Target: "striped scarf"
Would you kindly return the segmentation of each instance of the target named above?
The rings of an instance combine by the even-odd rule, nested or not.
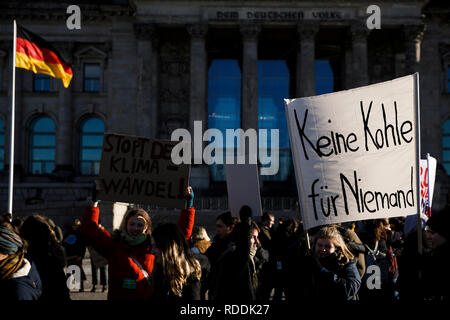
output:
[[[24,252],[21,250],[16,253],[8,256],[8,257],[3,260],[0,261],[0,281],[8,279],[10,277],[22,266],[24,258]]]
[[[0,253],[6,254],[8,256],[6,258],[0,261],[0,280],[4,280],[9,278],[11,276],[22,266],[24,258],[24,253],[23,242],[19,235],[5,226],[0,226]]]

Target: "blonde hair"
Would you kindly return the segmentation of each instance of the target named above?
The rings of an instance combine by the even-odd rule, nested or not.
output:
[[[194,227],[191,237],[191,240],[194,242],[202,240],[210,241],[210,238],[207,233],[205,228],[200,226],[195,226],[197,227]]]
[[[347,247],[344,240],[342,236],[335,226],[326,226],[321,228],[320,228],[314,236],[314,244],[313,246],[314,250],[318,239],[326,239],[331,241],[335,247],[339,260],[344,258],[346,263],[354,259],[354,256]]]

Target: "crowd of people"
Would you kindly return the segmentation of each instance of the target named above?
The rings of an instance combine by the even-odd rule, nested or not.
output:
[[[149,300],[165,302],[178,301],[286,301],[290,302],[329,299],[336,301],[358,300],[363,301],[449,301],[450,276],[446,262],[450,256],[450,207],[434,213],[423,223],[421,253],[418,249],[418,231],[408,226],[408,219],[417,219],[412,216],[387,219],[368,220],[316,227],[305,232],[300,221],[296,219],[277,219],[274,214],[265,211],[261,217],[255,217],[249,206],[243,206],[237,218],[229,212],[221,213],[216,219],[215,235],[211,241],[205,226],[195,226],[194,191],[189,187],[185,191],[186,207],[180,211],[178,223],[164,223],[153,227],[150,215],[144,209],[131,209],[127,211],[118,230],[109,233],[100,223],[100,211],[96,199],[90,199],[81,220],[77,220],[66,234],[48,218],[33,214],[25,219],[1,219],[0,224],[0,300],[70,300],[66,269],[69,264],[79,266],[82,272],[80,285],[86,280],[81,263],[87,249],[90,253],[93,273],[93,291],[98,283],[97,272],[100,272],[102,291],[107,291],[108,300]]]

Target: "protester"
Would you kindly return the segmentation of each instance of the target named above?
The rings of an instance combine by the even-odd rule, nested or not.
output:
[[[65,235],[62,243],[66,251],[67,265],[75,265],[79,267],[81,272],[80,292],[84,291],[84,282],[87,278],[82,265],[82,261],[85,255],[86,251],[86,246],[85,241],[82,237],[80,229],[81,225],[81,221],[79,219],[75,219],[69,231]]]
[[[267,263],[263,273],[261,281],[269,281],[270,287],[274,288],[273,300],[282,300],[284,296],[288,295],[287,291],[289,279],[287,275],[291,262],[299,252],[301,245],[301,240],[298,233],[299,225],[295,219],[286,219],[284,220],[280,220],[278,227],[273,234],[272,244],[269,256],[269,263]],[[265,289],[266,285],[262,282],[263,288],[261,289]]]
[[[402,253],[397,255],[398,269],[399,271],[395,289],[398,290],[399,296],[399,300],[404,301],[418,301],[423,300],[424,293],[422,277],[423,261],[427,261],[430,256],[432,251],[431,242],[427,239],[427,235],[425,229],[425,225],[422,219],[423,229],[421,229],[422,244],[422,255],[419,254],[418,245],[418,233],[416,227],[414,232],[405,233],[404,243],[399,251]],[[417,215],[415,215],[416,219],[416,225],[417,223]]]
[[[153,289],[149,281],[153,269],[155,257],[152,253],[151,237],[152,223],[148,213],[142,209],[131,209],[125,215],[118,230],[111,235],[98,227],[99,211],[98,202],[90,201],[89,205],[85,210],[82,220],[81,231],[87,238],[90,245],[108,260],[108,300],[147,300],[153,295]],[[190,238],[194,222],[195,210],[193,206],[194,192],[189,186],[186,191],[187,209],[181,210],[178,222],[178,226],[186,240]]]
[[[427,220],[426,235],[432,246],[431,256],[424,260],[423,277],[424,299],[436,301],[444,301],[448,302],[450,299],[450,276],[448,264],[450,256],[450,207],[448,206],[442,210],[435,213]]]
[[[96,292],[96,287],[99,283],[102,287],[102,292],[105,292],[107,289],[107,267],[108,261],[91,246],[88,246],[88,250],[90,255],[91,266],[92,280],[92,285],[91,292]],[[98,226],[101,229],[106,231],[99,221]],[[98,279],[100,275],[100,284]]]
[[[204,254],[211,244],[211,241],[207,233],[205,228],[200,226],[197,226],[193,228],[192,234],[190,240],[192,244],[192,249],[193,253],[198,254]]]
[[[64,237],[63,238],[63,233],[62,228],[55,224],[55,223],[52,219],[48,218],[46,219],[48,223],[52,228],[55,233],[56,237],[56,239],[59,241],[57,242],[62,242]]]
[[[258,300],[258,287],[257,268],[254,259],[257,249],[259,228],[256,223],[249,218],[240,222],[234,229],[231,236],[231,242],[227,248],[216,261],[214,267],[211,271],[210,278],[209,296],[210,300],[219,301],[249,301]]]
[[[27,246],[26,242],[15,232],[13,227],[7,222],[0,223],[0,301],[4,302],[14,300],[38,300],[42,294],[42,285],[39,274],[34,263],[25,258],[25,253]]]
[[[204,254],[208,257],[212,267],[221,255],[228,247],[231,240],[230,236],[236,224],[236,220],[232,216],[230,211],[220,214],[216,219],[216,234],[211,245]]]
[[[378,219],[376,220],[365,220],[365,232],[359,235],[366,249],[365,255],[364,259],[365,259],[366,270],[362,279],[362,284],[359,296],[361,300],[365,300],[368,301],[373,299],[384,300],[390,299],[392,295],[389,276],[389,259],[383,220]]]
[[[261,231],[259,234],[259,240],[264,250],[270,251],[271,249],[272,240],[273,234],[274,231],[273,226],[275,222],[275,218],[273,214],[268,212],[264,212],[262,216],[261,221],[259,224],[259,227]]]
[[[152,284],[154,292],[154,299],[171,302],[182,301],[200,300],[200,291],[201,269],[200,263],[194,258],[185,237],[181,232],[177,225],[171,223],[167,223],[156,227],[152,234],[154,242],[152,245],[155,258],[155,265],[152,274]]]
[[[205,228],[200,226],[196,226],[198,227],[194,227],[190,240],[191,246],[191,250],[195,259],[197,259],[200,264],[201,268],[201,290],[200,294],[201,300],[206,300],[206,292],[208,288],[207,282],[207,278],[210,271],[211,265],[208,258],[205,254],[206,250],[211,246],[211,241]]]
[[[347,247],[342,237],[336,227],[332,226],[325,226],[317,230],[314,236],[311,253],[298,259],[295,268],[290,268],[289,272],[290,284],[288,300],[292,301],[338,301],[355,300],[361,285],[361,279],[355,264],[353,261],[354,257]]]
[[[354,261],[356,265],[361,278],[364,276],[366,266],[365,265],[365,255],[366,249],[364,245],[354,230],[356,225],[352,222],[343,223],[336,227],[341,234],[344,240],[346,245],[355,258]]]
[[[64,247],[60,244],[56,237],[55,232],[44,217],[35,214],[26,218],[20,230],[22,236],[26,239],[29,244],[26,257],[33,261],[35,264],[40,276],[43,290],[41,300],[53,301],[70,300],[70,295],[66,283],[66,276],[64,270],[66,263],[66,259]]]

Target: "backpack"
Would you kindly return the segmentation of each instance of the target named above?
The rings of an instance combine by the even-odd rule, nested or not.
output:
[[[367,285],[367,279],[373,275],[373,272],[367,273],[368,268],[373,265],[379,266],[380,271],[381,289],[384,289],[388,283],[389,279],[389,258],[386,253],[382,252],[378,249],[379,241],[377,241],[373,250],[367,245],[365,243],[366,251],[365,256],[365,260],[366,270],[362,279],[362,285],[365,286]]]

